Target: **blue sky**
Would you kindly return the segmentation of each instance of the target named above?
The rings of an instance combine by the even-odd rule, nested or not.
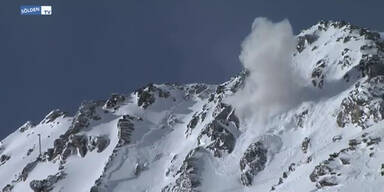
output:
[[[2,0],[0,4],[0,90],[0,138],[3,138],[28,120],[39,122],[50,110],[58,108],[71,113],[75,112],[81,101],[86,100],[107,98],[111,93],[127,93],[150,82],[160,83],[167,82],[187,83],[192,82],[221,83],[242,69],[238,59],[241,42],[250,31],[251,24],[254,18],[261,16],[277,21],[287,18],[292,24],[296,33],[314,24],[322,19],[345,20],[358,25],[384,31],[383,13],[384,2],[378,1],[325,0],[321,1],[303,1],[231,0],[166,0],[162,1],[152,0],[116,0],[112,1],[84,0],[80,1],[70,0],[34,1],[30,0]],[[19,5],[48,4],[53,5],[53,16],[20,16]]]

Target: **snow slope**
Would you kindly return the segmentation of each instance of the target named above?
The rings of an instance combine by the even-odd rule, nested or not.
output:
[[[226,102],[244,85],[248,75],[246,70],[221,85],[191,84],[186,85],[166,84],[150,84],[130,94],[122,95],[113,94],[108,100],[84,102],[73,118],[58,110],[54,110],[36,125],[28,122],[0,143],[0,186],[3,192],[15,191],[100,192],[153,192],[178,192],[201,191],[205,192],[246,191],[301,191],[305,192],[338,191],[355,191],[378,192],[384,189],[384,146],[383,140],[384,92],[384,44],[378,33],[343,22],[322,21],[297,35],[298,45],[293,57],[294,66],[304,80],[303,85],[317,96],[285,112],[269,118],[262,129],[254,129],[256,125],[237,117],[236,109]],[[42,156],[39,155],[38,134],[41,134]]]

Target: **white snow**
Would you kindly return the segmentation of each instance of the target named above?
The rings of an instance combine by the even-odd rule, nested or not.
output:
[[[294,67],[305,79],[304,85],[310,90],[314,90],[311,81],[311,73],[320,59],[326,60],[324,89],[316,89],[317,96],[270,118],[260,127],[252,122],[240,122],[239,131],[232,125],[228,125],[228,130],[236,137],[236,143],[233,151],[220,157],[215,157],[209,152],[199,154],[198,159],[199,163],[198,167],[201,184],[198,189],[204,192],[235,192],[270,191],[273,185],[278,192],[304,191],[319,192],[325,191],[360,192],[382,192],[384,177],[379,174],[384,160],[384,141],[372,147],[364,143],[357,145],[357,149],[340,155],[350,160],[350,165],[343,165],[338,161],[333,161],[329,164],[335,167],[340,175],[330,180],[339,183],[335,186],[319,188],[308,178],[316,166],[328,159],[329,155],[349,147],[349,140],[362,138],[364,134],[379,137],[384,137],[383,122],[369,122],[372,126],[364,130],[360,127],[349,124],[342,128],[338,126],[336,120],[342,100],[346,98],[357,82],[363,83],[367,78],[361,78],[345,82],[344,75],[351,71],[358,65],[363,54],[375,54],[378,50],[374,49],[360,50],[362,45],[371,45],[373,41],[362,38],[358,33],[332,27],[325,31],[318,31],[316,25],[298,35],[315,34],[319,37],[313,44],[306,44],[306,48],[293,56]],[[199,146],[205,147],[210,141],[205,135],[198,144],[198,137],[206,125],[212,121],[217,101],[210,101],[210,95],[215,93],[217,85],[207,85],[207,89],[198,95],[186,93],[186,89],[198,84],[182,85],[154,85],[169,92],[170,96],[166,98],[156,96],[154,103],[145,109],[137,106],[138,95],[133,94],[125,95],[126,99],[118,109],[107,112],[100,107],[95,111],[102,119],[90,121],[90,125],[76,134],[90,137],[103,136],[109,138],[110,142],[107,148],[101,152],[90,151],[83,157],[76,155],[70,156],[63,165],[63,169],[59,170],[60,160],[39,162],[24,181],[16,181],[25,166],[29,163],[35,161],[38,156],[38,139],[37,134],[41,134],[43,153],[53,146],[54,140],[67,131],[73,121],[73,117],[60,117],[49,123],[43,122],[24,131],[17,130],[0,143],[0,155],[9,155],[11,158],[0,166],[0,189],[8,184],[13,184],[13,191],[32,191],[29,184],[32,180],[42,180],[61,171],[65,173],[65,177],[55,182],[53,192],[88,192],[99,178],[100,186],[105,187],[105,191],[122,192],[130,191],[139,192],[158,192],[171,183],[175,183],[178,177],[178,171],[189,152]],[[241,171],[239,165],[240,159],[250,144],[261,140],[268,150],[266,167],[254,177],[252,186],[243,186],[240,181]],[[131,143],[117,148],[119,138],[117,124],[124,114],[143,119],[134,122],[134,130],[131,135]],[[195,115],[204,109],[207,117],[199,120],[195,128],[187,131],[188,124]],[[346,48],[350,49],[345,53],[350,59],[350,65],[342,67],[338,64],[342,59],[342,53]],[[302,127],[297,126],[297,115],[306,110],[309,112],[303,118]],[[306,137],[311,139],[306,154],[302,150],[302,142]],[[230,87],[239,79],[234,78],[222,85]],[[289,175],[277,186],[284,172]],[[342,37],[351,36],[350,40],[344,43]],[[295,164],[294,171],[288,172],[289,166]],[[225,90],[225,97],[230,97],[230,91]],[[26,155],[29,149],[33,149],[30,155]],[[335,135],[341,139],[334,141]]]

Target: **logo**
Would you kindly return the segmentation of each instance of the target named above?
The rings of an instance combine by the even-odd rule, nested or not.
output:
[[[41,15],[52,15],[52,6],[41,6]]]
[[[24,6],[20,6],[20,14],[23,15],[52,15],[52,6],[47,5],[43,6],[27,5],[22,5]]]
[[[20,7],[21,15],[40,15],[41,13],[41,6],[22,6]]]

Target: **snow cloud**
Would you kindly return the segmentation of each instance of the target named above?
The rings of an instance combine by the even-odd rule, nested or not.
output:
[[[248,70],[250,74],[246,80],[244,88],[236,93],[233,97],[229,98],[228,102],[236,108],[236,113],[242,118],[252,118],[260,123],[272,115],[280,113],[297,104],[300,100],[300,89],[297,78],[298,77],[292,67],[292,55],[296,45],[296,40],[293,34],[291,25],[287,19],[277,23],[274,23],[265,18],[256,18],[252,25],[252,31],[242,43],[242,50],[239,58],[244,68]]]

